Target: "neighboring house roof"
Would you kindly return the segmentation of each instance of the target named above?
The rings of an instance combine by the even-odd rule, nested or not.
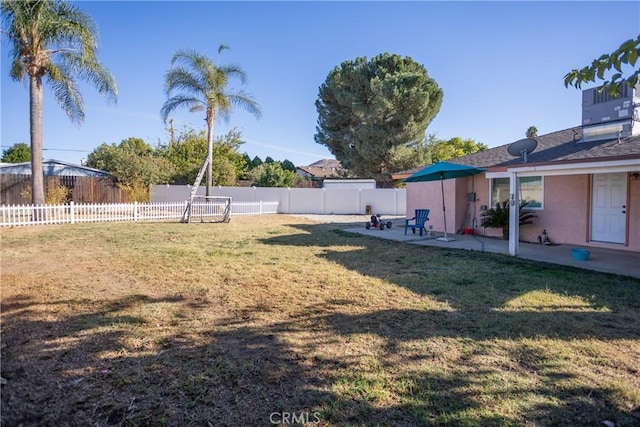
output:
[[[335,159],[322,159],[307,166],[312,167],[321,167],[328,168],[342,169],[341,162]]]
[[[298,166],[297,169],[299,174],[304,176],[317,178],[341,177],[345,172],[338,160],[332,159],[324,159],[307,166]]]
[[[43,172],[45,176],[74,176],[97,177],[107,177],[111,175],[108,172],[83,166],[56,160],[50,159],[48,160],[43,160]],[[4,163],[0,165],[0,174],[18,174],[31,175],[31,163],[28,162],[14,164]]]
[[[630,136],[625,138],[586,142],[581,142],[582,136],[582,127],[575,127],[535,137],[538,143],[534,152],[528,154],[527,166],[546,164],[553,164],[606,161],[618,159],[640,159],[640,135]],[[513,156],[508,153],[507,149],[510,143],[497,147],[449,160],[450,162],[477,167],[499,169],[523,164],[522,158]],[[404,179],[425,166],[393,174],[393,179]]]
[[[335,177],[339,176],[335,169],[332,168],[328,169],[320,167],[306,166],[298,166],[297,169],[300,175],[316,178],[322,178]]]

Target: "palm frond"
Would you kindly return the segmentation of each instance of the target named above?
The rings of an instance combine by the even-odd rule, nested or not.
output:
[[[55,2],[55,8],[53,12],[58,19],[54,20],[47,20],[42,30],[42,36],[50,42],[75,48],[82,52],[83,56],[90,57],[95,57],[97,49],[97,27],[93,20],[74,5],[64,2]]]
[[[166,121],[170,112],[179,107],[187,107],[191,111],[201,111],[206,108],[206,120],[211,128],[216,118],[228,120],[232,106],[243,107],[259,118],[261,113],[258,105],[252,97],[243,91],[232,93],[227,92],[226,88],[230,77],[238,77],[243,83],[246,78],[244,71],[238,65],[228,65],[220,67],[213,63],[210,58],[195,51],[186,49],[177,51],[171,59],[171,69],[165,74],[166,84],[165,89],[168,96],[175,91],[182,91],[181,95],[174,96],[167,100],[161,110],[162,117]],[[223,45],[219,48],[219,53],[228,47]]]
[[[161,109],[161,116],[165,124],[171,112],[180,107],[184,107],[190,109],[192,109],[198,105],[204,108],[204,103],[199,99],[195,97],[187,95],[177,95],[168,99],[163,105]]]
[[[509,215],[510,217],[509,201],[505,199],[505,201],[497,203],[495,207],[484,211],[481,215],[481,226],[486,227],[504,228],[509,226]],[[530,224],[532,223],[532,219],[537,217],[537,215],[531,211],[524,210],[524,208],[531,203],[527,201],[521,201],[519,205],[519,225]]]
[[[84,117],[82,98],[79,92],[75,78],[82,79],[94,85],[101,94],[112,100],[117,99],[117,89],[114,78],[104,65],[97,60],[97,28],[92,19],[73,4],[60,1],[6,1],[1,4],[2,17],[7,29],[6,33],[11,41],[10,46],[12,63],[11,74],[14,79],[19,80],[26,78],[27,74],[37,75],[43,73],[51,84],[55,98],[73,122],[81,122]]]
[[[23,81],[27,75],[24,62],[19,60],[17,61],[12,61],[11,63],[11,67],[10,74],[13,79],[17,81]]]
[[[531,203],[528,201],[526,201],[522,200],[519,206],[519,225],[529,224],[533,223],[532,219],[537,217],[537,216],[534,212],[527,210],[523,210]]]
[[[174,66],[177,64],[182,64],[190,68],[196,69],[205,68],[207,64],[211,64],[212,62],[208,56],[203,55],[192,49],[182,49],[175,53],[171,60],[171,65]]]
[[[51,86],[52,92],[56,101],[73,123],[80,123],[84,120],[83,99],[81,94],[73,77],[68,70],[54,63],[48,63],[47,68],[48,72],[46,76]]]
[[[188,69],[180,67],[169,70],[165,76],[165,90],[167,95],[176,90],[182,90],[189,93],[202,95],[208,92],[209,88],[205,81],[201,77],[200,75],[191,73]]]
[[[249,94],[243,91],[239,91],[235,93],[228,96],[233,106],[241,107],[246,110],[257,118],[260,119],[262,115],[259,105],[255,99]]]
[[[69,51],[64,51],[55,57],[56,63],[62,64],[69,73],[69,75],[76,75],[81,79],[90,83],[96,88],[101,95],[105,96],[108,100],[117,101],[117,87],[114,78],[107,68],[94,57],[87,58],[77,52]]]
[[[218,68],[219,72],[224,75],[229,77],[238,78],[242,84],[246,84],[247,79],[245,71],[239,66],[234,64],[231,64]]]

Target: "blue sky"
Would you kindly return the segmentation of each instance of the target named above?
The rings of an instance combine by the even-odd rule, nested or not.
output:
[[[570,70],[587,65],[600,54],[611,52],[624,41],[640,34],[640,2],[457,2],[240,2],[84,1],[76,4],[94,19],[99,29],[99,58],[114,74],[119,92],[118,104],[110,104],[90,86],[82,85],[86,118],[80,127],[71,123],[45,88],[44,129],[44,157],[77,163],[101,143],[117,143],[129,137],[140,137],[152,145],[169,140],[168,128],[160,119],[160,110],[166,98],[163,81],[172,55],[179,49],[191,48],[216,59],[218,46],[225,43],[232,49],[222,53],[220,63],[240,64],[249,78],[242,88],[254,96],[264,113],[260,121],[241,109],[233,112],[228,123],[218,122],[214,130],[217,136],[237,127],[246,142],[240,151],[263,158],[288,159],[298,166],[333,157],[325,147],[314,142],[317,113],[314,105],[319,88],[332,68],[347,60],[388,52],[408,56],[423,64],[445,93],[442,107],[426,132],[443,139],[454,137],[471,138],[492,147],[523,139],[527,128],[534,124],[541,135],[581,124],[581,91],[563,86],[563,76]],[[10,79],[5,40],[1,58],[1,144],[3,150],[18,142],[29,142],[28,86]],[[177,132],[185,126],[204,129],[203,114],[179,110],[173,117]]]

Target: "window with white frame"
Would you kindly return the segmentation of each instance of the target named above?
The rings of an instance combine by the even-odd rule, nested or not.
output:
[[[543,209],[543,180],[541,176],[533,176],[531,177],[519,177],[519,189],[520,201],[525,201],[529,202],[527,208],[536,209]],[[493,178],[491,181],[491,206],[494,207],[499,203],[509,200],[510,196],[510,189],[509,178]]]

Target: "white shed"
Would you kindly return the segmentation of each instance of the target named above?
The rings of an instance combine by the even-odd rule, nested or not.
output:
[[[373,179],[324,179],[323,184],[323,188],[332,189],[376,189],[376,181]]]

